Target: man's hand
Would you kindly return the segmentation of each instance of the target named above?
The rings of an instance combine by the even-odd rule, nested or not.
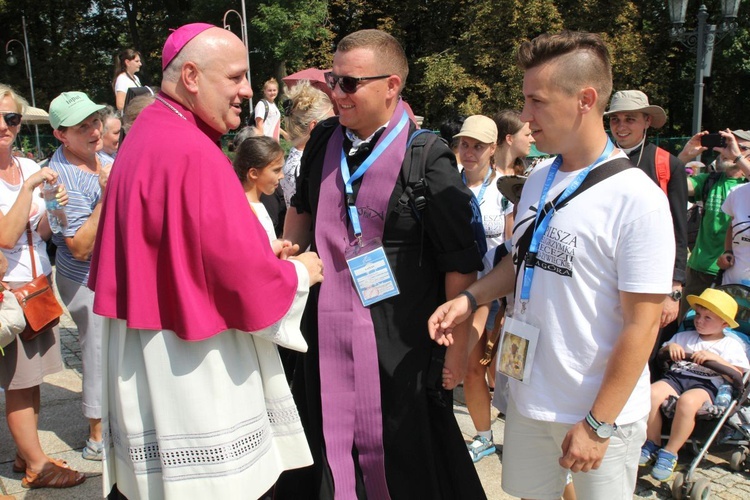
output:
[[[678,157],[683,163],[687,163],[708,149],[708,148],[701,146],[701,136],[708,134],[708,131],[703,131],[694,135],[684,146]]]
[[[453,337],[452,333],[455,326],[464,322],[471,314],[470,304],[468,298],[464,295],[460,295],[454,299],[445,303],[438,307],[428,320],[428,330],[431,338],[440,345],[450,346],[453,342]]]
[[[667,297],[664,302],[662,311],[661,316],[660,324],[660,328],[663,328],[670,323],[674,321],[677,317],[679,313],[679,302]]]
[[[562,451],[562,455],[559,461],[560,466],[573,472],[587,472],[593,469],[598,469],[606,452],[609,443],[609,439],[603,439],[597,436],[591,427],[584,421],[580,421],[569,430],[564,439],[561,447]]]

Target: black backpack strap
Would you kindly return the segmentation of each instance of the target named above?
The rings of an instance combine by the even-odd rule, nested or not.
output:
[[[428,149],[438,138],[435,134],[428,130],[418,128],[410,137],[407,143],[407,153],[402,168],[402,173],[406,181],[404,191],[398,202],[403,206],[409,205],[415,217],[419,221],[427,203],[428,184],[425,177],[426,161]]]
[[[262,99],[265,109],[264,120],[265,122],[268,117],[270,109],[269,104],[265,99]]]
[[[590,171],[579,187],[567,198],[557,205],[557,202],[562,194],[562,192],[551,201],[547,202],[543,208],[543,212],[540,217],[543,218],[551,210],[559,211],[573,199],[590,188],[602,181],[618,173],[631,168],[637,168],[626,158],[617,158]],[[534,265],[535,256],[528,255],[528,252],[533,235],[535,223],[531,222],[523,234],[519,239],[517,247],[516,276],[517,278],[527,258],[530,260],[529,265]]]
[[[708,196],[710,192],[713,187],[718,181],[722,174],[722,172],[711,172],[704,183],[701,193],[701,202],[705,205]]]

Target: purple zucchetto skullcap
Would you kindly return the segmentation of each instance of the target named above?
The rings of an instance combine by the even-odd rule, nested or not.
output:
[[[180,27],[172,32],[167,39],[164,45],[162,53],[162,70],[166,69],[169,64],[177,55],[187,43],[199,34],[208,29],[216,26],[206,23],[192,23]]]

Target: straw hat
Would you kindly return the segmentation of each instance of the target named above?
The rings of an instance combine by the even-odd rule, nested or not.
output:
[[[617,91],[612,97],[610,104],[610,109],[603,114],[606,116],[613,113],[632,112],[641,112],[647,114],[652,117],[651,124],[654,128],[661,128],[666,122],[666,114],[663,108],[649,104],[648,98],[645,93],[636,90]]]
[[[688,295],[687,300],[691,307],[699,305],[704,307],[718,316],[732,328],[736,328],[740,325],[734,319],[738,310],[738,304],[732,296],[720,290],[708,288],[699,296],[695,295]]]

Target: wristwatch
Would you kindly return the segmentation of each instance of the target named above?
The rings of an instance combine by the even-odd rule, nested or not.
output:
[[[668,295],[673,301],[678,302],[682,299],[683,295],[682,291],[678,289],[679,290],[674,290],[669,294]]]
[[[593,429],[597,436],[603,439],[607,439],[611,437],[614,433],[617,428],[617,425],[613,423],[612,424],[600,422],[594,418],[591,412],[589,412],[586,417],[586,421],[589,426]]]

